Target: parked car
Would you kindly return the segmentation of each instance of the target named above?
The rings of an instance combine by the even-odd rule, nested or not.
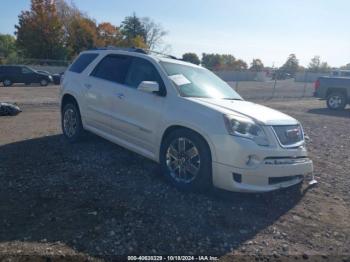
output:
[[[228,85],[209,70],[193,64],[162,56],[153,55],[138,49],[116,49],[111,48],[82,52],[66,72],[60,89],[62,125],[63,134],[71,142],[79,141],[85,129],[159,163],[166,178],[177,187],[184,190],[205,190],[213,185],[224,190],[252,192],[265,192],[301,183],[305,174],[313,172],[313,162],[308,158],[305,146],[303,128],[297,120],[281,112],[245,100]]]
[[[61,81],[61,79],[64,74],[64,72],[53,74],[47,71],[40,70],[36,70],[37,72],[45,74],[51,76],[53,80],[53,82],[55,85],[59,85]]]
[[[327,101],[327,107],[332,110],[343,110],[346,106],[346,105],[350,103],[350,77],[319,77],[314,86],[315,88],[314,96]]]
[[[8,87],[15,83],[24,83],[28,85],[32,83],[38,83],[42,86],[46,86],[51,82],[53,81],[52,77],[49,75],[42,73],[40,73],[31,68],[27,66],[11,65],[2,65],[4,66],[0,66],[0,82],[2,82],[4,86]]]

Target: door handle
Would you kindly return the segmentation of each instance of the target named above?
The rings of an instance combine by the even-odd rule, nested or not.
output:
[[[90,84],[89,84],[85,83],[84,86],[88,89],[89,89],[93,86]]]
[[[116,94],[119,99],[124,99],[125,97],[126,96],[122,93],[118,93]]]

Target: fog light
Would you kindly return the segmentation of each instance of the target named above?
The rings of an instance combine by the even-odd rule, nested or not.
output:
[[[258,156],[254,155],[249,155],[247,160],[246,165],[251,166],[257,165],[260,164],[260,160]]]
[[[235,182],[240,183],[242,182],[242,175],[237,173],[233,173],[233,178]]]

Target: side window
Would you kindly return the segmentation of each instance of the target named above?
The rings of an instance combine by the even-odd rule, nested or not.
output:
[[[160,87],[164,87],[163,81],[162,80],[158,72],[154,66],[153,67],[152,63],[144,59],[134,57],[130,69],[129,73],[125,82],[125,84],[131,87],[136,88],[137,88],[142,81],[154,81],[158,83]]]
[[[79,73],[83,72],[86,68],[98,55],[99,54],[93,53],[84,54],[80,55],[76,61],[70,66],[69,71],[77,73]]]
[[[102,59],[102,60],[96,67],[93,71],[91,75],[95,77],[114,82],[122,84],[126,83],[125,82],[126,76],[130,66],[131,60],[131,58],[127,56],[119,55],[109,55]]]
[[[21,68],[21,73],[24,74],[28,74],[32,73],[28,68],[24,67]]]

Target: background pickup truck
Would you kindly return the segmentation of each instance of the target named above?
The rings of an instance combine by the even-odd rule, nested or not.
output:
[[[346,106],[346,105],[350,103],[350,77],[320,77],[315,83],[315,89],[314,96],[326,100],[328,108],[334,110],[343,110]]]

